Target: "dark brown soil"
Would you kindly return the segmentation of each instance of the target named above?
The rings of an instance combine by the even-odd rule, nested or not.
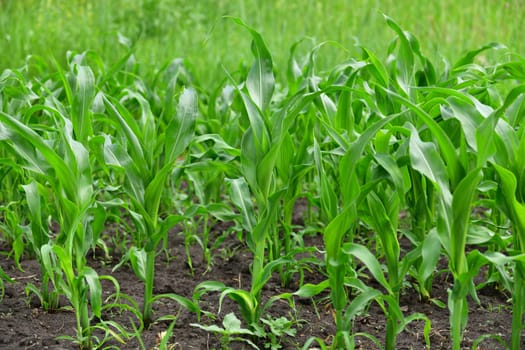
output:
[[[57,336],[66,335],[74,336],[75,320],[73,312],[67,309],[49,313],[43,311],[35,300],[27,297],[24,290],[27,283],[39,284],[40,267],[35,260],[26,259],[21,262],[23,272],[16,268],[10,258],[0,255],[0,266],[17,281],[6,285],[4,300],[0,303],[0,349],[72,349],[79,348],[69,340],[57,340]],[[196,244],[192,248],[194,271],[193,276],[187,264],[183,237],[174,231],[170,237],[168,253],[171,258],[168,262],[164,253],[158,255],[155,284],[155,293],[175,293],[191,299],[196,284],[207,280],[220,281],[229,286],[249,288],[249,270],[251,255],[246,247],[242,246],[233,235],[226,240],[221,249],[214,252],[214,264],[208,272],[203,262],[200,249]],[[280,341],[285,349],[300,349],[308,338],[315,336],[329,344],[336,329],[326,293],[313,299],[295,299],[295,310],[285,301],[277,301],[268,311],[272,317],[285,316],[296,321],[294,326],[297,330],[296,337],[282,337]],[[486,334],[496,334],[509,341],[511,329],[511,310],[505,296],[496,291],[486,288],[479,293],[480,305],[470,302],[469,321],[465,332],[464,349],[470,349],[475,339]],[[191,325],[197,322],[196,315],[185,310],[170,300],[161,300],[156,305],[155,317],[178,316],[170,343],[173,349],[217,349],[221,346],[217,337]],[[416,312],[423,313],[433,322],[430,337],[432,349],[450,349],[448,309],[439,307],[434,303],[422,303],[415,292],[408,285],[401,298],[402,311],[407,315]],[[118,280],[122,292],[140,304],[143,288],[131,269],[125,265],[112,273],[112,267],[119,261],[105,261],[100,258],[90,258],[90,264],[102,275],[110,275]],[[359,316],[355,322],[355,331],[372,334],[382,341],[385,331],[385,317],[379,305],[372,304],[365,315]],[[424,322],[417,321],[409,325],[398,339],[397,349],[425,349],[423,333]],[[167,330],[172,321],[163,319],[141,334],[145,349],[154,349],[160,333]],[[277,277],[272,278],[263,291],[265,299],[284,292],[294,292],[298,286],[298,273],[290,288],[282,288]],[[451,287],[451,281],[443,274],[437,276],[434,284],[433,297],[446,305],[447,289]],[[104,319],[114,321],[131,330],[130,320],[137,320],[127,311],[109,310],[104,312]],[[222,309],[215,321],[203,316],[200,324],[216,324],[220,326],[223,316],[232,311],[239,315],[236,305],[226,297]],[[219,294],[212,293],[204,296],[200,304],[202,309],[217,315]],[[122,349],[143,349],[138,339],[128,339],[123,345],[113,340],[106,344]],[[317,283],[326,278],[314,267],[311,272],[305,270],[304,283]],[[481,343],[478,349],[503,349],[506,347],[490,339]],[[363,337],[358,337],[358,349],[376,349],[375,344]],[[322,240],[317,235],[305,238],[306,245],[322,247]],[[104,283],[104,296],[109,296],[114,290],[109,283]],[[231,343],[233,349],[250,348],[242,343]],[[313,343],[311,350],[318,346]],[[229,256],[228,251],[235,251]],[[259,346],[264,350],[264,343]]]

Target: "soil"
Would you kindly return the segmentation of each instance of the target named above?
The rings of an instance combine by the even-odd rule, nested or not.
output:
[[[23,259],[20,270],[13,263],[13,259],[1,254],[0,267],[16,281],[5,285],[5,295],[0,304],[0,349],[75,349],[79,348],[70,340],[56,338],[61,335],[75,335],[75,318],[66,301],[62,301],[64,308],[53,312],[44,312],[35,298],[26,296],[25,289],[27,283],[39,285],[40,267],[35,259]],[[158,253],[154,293],[174,293],[191,299],[195,286],[201,282],[209,280],[218,281],[232,287],[249,288],[249,268],[252,258],[248,248],[241,244],[235,235],[230,235],[214,253],[213,264],[209,270],[202,260],[202,251],[196,243],[191,246],[193,273],[189,266],[184,248],[184,238],[180,232],[170,232],[167,252]],[[113,345],[117,349],[154,349],[162,334],[173,321],[169,317],[177,317],[170,342],[171,349],[219,349],[221,345],[217,336],[191,325],[198,322],[196,316],[170,300],[166,299],[155,303],[155,317],[163,317],[142,333],[140,341],[135,338],[125,340],[124,345],[112,340],[105,345]],[[296,330],[295,337],[283,336],[278,339],[284,349],[300,349],[310,337],[318,337],[329,345],[335,330],[333,314],[326,292],[312,299],[295,299],[295,309],[291,308],[288,301],[278,300],[267,312],[273,318],[284,316],[294,321],[293,326]],[[511,330],[511,308],[506,296],[496,290],[486,287],[479,291],[480,304],[469,300],[469,317],[462,348],[470,349],[477,338],[487,334],[496,335],[509,342]],[[420,302],[417,293],[408,285],[401,296],[401,308],[405,315],[422,312],[432,321],[430,336],[431,349],[451,349],[448,309],[431,302]],[[101,257],[98,253],[89,257],[89,263],[101,275],[111,275],[118,281],[122,292],[140,304],[143,288],[130,267],[125,264],[115,271],[111,270],[119,261],[119,256],[108,259]],[[370,333],[383,342],[385,331],[385,319],[383,310],[374,302],[366,312],[355,320],[354,331]],[[205,316],[201,318],[201,324],[222,326],[222,319],[228,312],[234,312],[240,317],[237,306],[230,299],[225,297],[220,314],[218,310],[219,293],[208,293],[201,299],[200,307],[216,316],[215,320]],[[424,321],[414,321],[398,337],[397,349],[426,349],[423,334]],[[298,288],[300,275],[296,274],[290,286],[286,288],[281,286],[278,276],[274,276],[265,287],[263,293],[264,299],[286,292],[294,292]],[[446,305],[448,288],[453,284],[447,274],[437,274],[432,293],[434,299]],[[131,330],[131,319],[137,324],[136,318],[128,311],[106,310],[102,319],[114,321]],[[313,267],[304,271],[304,283],[318,283],[325,279],[320,268]],[[491,338],[481,343],[477,349],[503,349],[507,347]],[[376,345],[365,337],[357,337],[357,349],[377,349]],[[305,236],[305,245],[322,248],[322,238],[318,235]],[[104,296],[108,297],[115,291],[111,284],[104,280]],[[231,349],[250,349],[246,343],[231,342]],[[320,348],[316,343],[312,343],[307,349]],[[215,235],[225,227],[218,226]],[[258,343],[261,349],[265,348],[264,343]],[[95,332],[100,339],[103,333]],[[318,257],[322,260],[322,254],[317,252]]]

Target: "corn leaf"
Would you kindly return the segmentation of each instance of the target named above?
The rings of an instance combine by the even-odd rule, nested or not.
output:
[[[197,95],[194,89],[185,89],[180,96],[176,115],[171,120],[166,129],[165,144],[166,163],[173,163],[177,158],[186,148],[190,143],[194,135],[195,126],[195,122],[197,115]]]
[[[240,25],[249,31],[253,39],[252,46],[252,52],[255,58],[255,61],[250,70],[246,82],[246,86],[252,100],[253,100],[260,111],[265,111],[269,106],[273,93],[275,85],[275,79],[273,73],[273,67],[272,58],[268,49],[261,35],[254,29],[250,27],[238,18],[233,18],[234,22]]]

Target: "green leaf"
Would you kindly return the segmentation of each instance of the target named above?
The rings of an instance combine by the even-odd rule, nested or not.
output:
[[[373,226],[381,241],[381,245],[384,251],[387,264],[388,273],[392,288],[397,288],[398,279],[403,276],[398,276],[399,270],[399,263],[400,247],[397,238],[397,224],[393,224],[382,201],[375,192],[370,192],[367,198],[370,217],[372,218]],[[381,196],[385,202],[385,194],[383,193]],[[396,214],[399,216],[399,206]]]
[[[45,244],[49,242],[48,232],[45,227],[42,220],[43,212],[42,214],[41,198],[38,189],[37,183],[33,180],[31,183],[21,186],[26,194],[26,199],[31,219],[31,229],[29,233],[29,238],[37,255],[40,255],[40,248]]]
[[[254,214],[254,209],[249,190],[246,182],[243,177],[236,179],[228,179],[226,180],[229,185],[230,197],[233,203],[239,210],[242,217],[242,224],[244,229],[250,233],[252,233],[254,229],[256,221]]]
[[[477,167],[484,167],[489,159],[495,154],[497,149],[495,143],[495,135],[494,130],[496,129],[497,121],[497,117],[496,113],[492,113],[489,117],[483,120],[481,124],[477,127],[475,132],[477,147]]]
[[[415,68],[414,55],[414,49],[411,45],[408,35],[397,23],[388,16],[384,15],[388,26],[394,30],[398,36],[399,42],[400,43],[398,56],[395,61],[396,65],[396,76],[397,81],[405,93],[409,94],[409,87],[414,86],[414,72]]]
[[[89,288],[90,296],[90,303],[93,314],[98,318],[101,318],[102,296],[102,288],[99,277],[95,270],[89,267],[85,267],[79,274],[79,276],[85,279]]]
[[[55,275],[54,273],[55,259],[56,261],[55,255],[53,252],[53,247],[51,243],[47,243],[40,248],[41,263],[44,270],[47,276],[51,277]],[[54,284],[55,279],[51,279],[51,280]],[[53,286],[56,287],[58,286]]]
[[[265,285],[272,276],[272,274],[278,266],[291,263],[289,259],[279,258],[265,264],[263,270],[257,275],[255,275],[256,272],[253,273],[253,280],[251,288],[251,293],[254,295],[258,295]],[[260,243],[264,245],[264,242]]]
[[[250,70],[246,82],[246,86],[251,98],[261,111],[265,111],[269,106],[273,93],[275,85],[275,79],[273,73],[273,67],[272,58],[268,49],[261,35],[254,29],[250,27],[238,18],[232,18],[234,22],[247,29],[250,33],[253,39],[252,46],[252,52],[255,57],[255,61]]]
[[[180,96],[176,114],[170,121],[165,132],[165,163],[174,163],[179,155],[184,151],[191,141],[194,135],[195,125],[198,109],[198,102],[196,90],[191,89],[185,89]]]
[[[377,259],[370,251],[367,247],[356,243],[347,243],[342,248],[345,254],[355,257],[361,261],[367,268],[376,280],[391,294],[392,292],[392,287],[390,286],[383,273],[380,262]]]
[[[504,45],[494,42],[487,44],[478,49],[470,51],[463,55],[454,65],[454,69],[473,63],[474,60],[476,56],[477,56],[481,53],[487,50],[494,49],[501,49],[506,48]]]
[[[192,300],[197,301],[205,294],[211,292],[221,292],[228,288],[224,283],[215,281],[206,281],[199,283],[194,289],[194,291],[192,295]]]
[[[73,305],[78,305],[80,296],[78,293],[77,280],[74,269],[71,255],[62,247],[57,245],[49,246],[44,246],[46,251],[45,255],[49,255],[51,251],[57,259],[54,263],[58,264],[59,270],[57,267],[56,271],[60,270],[61,274],[61,278],[58,278],[56,282],[58,284],[55,287],[59,289],[68,299]],[[65,274],[65,280],[62,278]],[[55,276],[55,272],[51,276]],[[52,269],[55,269],[54,265]],[[46,248],[49,247],[49,250]]]
[[[468,231],[467,238],[467,244],[472,245],[481,245],[485,244],[489,242],[496,236],[496,232],[493,231],[489,228],[485,226],[480,225],[471,223]]]
[[[130,147],[130,156],[141,175],[141,177],[146,178],[150,175],[147,170],[148,167],[141,142],[142,138],[142,133],[140,128],[129,111],[117,100],[110,96],[104,95],[104,104],[110,114],[117,119],[121,128],[129,143]]]
[[[146,264],[147,254],[144,249],[139,249],[135,247],[131,247],[129,251],[129,258],[133,269],[136,275],[142,282],[146,282]]]
[[[77,192],[77,187],[75,182],[73,181],[76,177],[71,168],[55,150],[49,146],[44,139],[33,130],[8,114],[0,111],[0,121],[7,125],[19,135],[32,144],[34,148],[42,154],[50,166],[54,168],[56,175],[60,180],[68,197],[72,199],[76,198]]]
[[[160,202],[162,194],[165,189],[166,183],[168,178],[172,173],[173,168],[174,164],[168,163],[156,172],[154,177],[151,181],[147,186],[144,193],[144,208],[148,214],[148,219],[153,220],[152,224],[156,225],[158,216],[158,212],[160,208]],[[150,232],[151,235],[155,234],[155,232]]]
[[[308,283],[303,284],[296,292],[292,293],[295,296],[297,296],[301,298],[311,298],[321,293],[328,288],[329,288],[329,280],[324,280],[318,284],[314,284]]]
[[[431,132],[440,148],[447,167],[448,178],[450,179],[453,187],[457,184],[464,175],[464,171],[458,158],[454,145],[446,133],[434,119],[420,107],[407,99],[389,90],[382,87],[378,87],[387,92],[393,99],[398,101],[407,107],[417,115]]]
[[[225,332],[225,330],[216,325],[204,325],[193,323],[190,324],[190,325],[204,330],[208,332],[219,334],[224,334]]]
[[[334,186],[330,183],[329,178],[326,172],[324,163],[320,148],[315,137],[314,138],[313,151],[314,155],[314,159],[318,174],[320,185],[320,190],[321,212],[324,217],[324,219],[330,222],[332,220],[336,217],[338,207],[336,194],[334,190]]]
[[[332,261],[334,264],[341,265],[337,262],[339,258],[344,236],[347,232],[351,230],[357,219],[357,212],[355,203],[352,202],[345,207],[328,225],[325,229],[323,235],[324,243],[326,251],[326,257],[327,261]]]
[[[431,142],[425,142],[420,139],[417,131],[412,128],[412,131],[409,142],[410,146],[409,153],[412,167],[433,182],[437,187],[447,203],[451,200],[446,167],[435,144]]]
[[[255,104],[253,100],[243,92],[239,91],[250,125],[250,127],[247,131],[251,129],[253,141],[252,139],[253,145],[250,147],[254,147],[257,158],[262,157],[262,154],[265,154],[269,146],[270,142],[270,136],[267,127],[266,128],[264,117],[261,112]],[[241,147],[241,157],[243,152]]]
[[[482,170],[478,168],[470,172],[458,185],[453,195],[452,206],[453,219],[452,230],[450,233],[450,241],[452,272],[458,274],[464,273],[467,269],[465,258],[465,253],[468,229],[472,203],[478,185],[482,178]]]
[[[90,109],[95,96],[95,77],[90,67],[81,65],[75,65],[76,72],[74,90],[72,105],[72,121],[75,134],[78,140],[84,144],[87,144],[88,137],[90,137],[93,133],[91,113]]]
[[[281,143],[274,143],[257,165],[256,168],[257,179],[258,189],[260,191],[264,198],[268,198],[270,194],[271,190],[272,181],[274,177],[274,171],[276,163],[278,157],[281,153]]]
[[[350,147],[341,160],[339,166],[341,192],[346,203],[351,202],[358,197],[360,190],[355,188],[356,181],[348,181],[355,177],[354,172],[365,148],[370,142],[377,132],[398,117],[400,115],[393,115],[381,119],[370,126],[366,130]]]
[[[525,248],[525,204],[518,202],[516,197],[517,183],[516,176],[509,170],[497,164],[493,164],[500,178],[499,189],[496,199],[498,205],[511,221],[513,226],[513,236],[517,237],[519,241],[519,245],[523,252]]]
[[[199,313],[200,311],[198,304],[182,296],[172,293],[168,293],[164,294],[160,294],[153,297],[152,303],[162,299],[168,299],[172,300],[176,302],[190,312]]]
[[[436,269],[441,253],[440,241],[438,236],[436,230],[430,230],[421,245],[421,263],[418,267],[418,274],[421,281],[424,282],[433,275]]]
[[[374,154],[374,158],[380,166],[386,170],[392,179],[395,187],[399,194],[400,199],[404,200],[406,192],[410,189],[405,186],[404,176],[402,172],[396,161],[395,157],[392,154],[378,153]]]
[[[237,215],[235,213],[232,209],[231,206],[226,203],[211,203],[206,206],[206,209],[207,213],[220,221],[230,221],[234,220]]]
[[[250,331],[241,327],[241,321],[236,317],[234,313],[229,313],[224,317],[223,322],[224,329],[229,333],[232,334],[246,334],[251,335],[254,333]]]
[[[222,301],[225,296],[227,296],[235,302],[236,302],[240,309],[242,316],[248,325],[249,324],[256,323],[257,321],[258,302],[254,296],[251,293],[241,289],[228,288],[221,293],[219,304],[222,305]]]
[[[447,100],[450,111],[448,111],[446,107],[442,107],[442,112],[444,119],[447,114],[451,114],[451,117],[458,119],[462,127],[464,137],[471,149],[477,152],[478,150],[478,145],[476,141],[476,132],[478,128],[483,122],[485,118],[483,116],[471,101],[465,101],[465,99],[460,99],[454,96],[450,96]],[[468,96],[472,99],[475,98]]]
[[[344,318],[344,324],[350,326],[354,318],[366,309],[371,302],[376,299],[381,298],[382,294],[379,290],[371,288],[367,288],[354,298],[353,299],[345,311]]]
[[[503,104],[497,109],[495,113],[499,118],[505,112],[510,123],[513,127],[517,127],[523,119],[523,113],[519,113],[523,110],[523,105],[525,89],[525,84],[521,84],[513,88],[507,95]],[[525,66],[522,62],[518,63],[518,64],[522,70]],[[522,108],[512,108],[518,106]],[[507,65],[503,64],[502,66],[504,67]]]
[[[105,135],[105,139],[104,144],[98,143],[98,146],[104,148],[98,152],[103,154],[105,165],[117,167],[124,170],[126,177],[125,186],[126,190],[132,199],[144,206],[145,206],[144,191],[144,181],[137,164],[120,144],[116,143],[113,143],[109,135]]]

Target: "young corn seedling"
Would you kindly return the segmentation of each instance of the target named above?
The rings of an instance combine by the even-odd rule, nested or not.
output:
[[[459,349],[461,343],[463,330],[466,325],[467,305],[466,297],[469,292],[473,293],[472,272],[468,268],[465,249],[472,202],[473,202],[477,187],[482,177],[481,167],[476,167],[464,174],[465,167],[460,164],[460,160],[451,141],[443,129],[423,111],[414,105],[408,104],[410,108],[425,122],[440,146],[441,154],[434,143],[421,140],[417,131],[413,128],[410,140],[410,157],[413,168],[426,176],[436,187],[438,198],[438,216],[437,231],[442,244],[449,258],[449,267],[454,278],[454,288],[450,291],[448,304],[450,312],[451,333],[454,349]]]
[[[323,233],[326,256],[326,267],[329,279],[330,295],[335,312],[337,331],[333,345],[334,349],[354,347],[354,335],[350,335],[354,316],[373,300],[386,300],[393,313],[388,322],[389,326],[387,343],[389,348],[394,349],[400,320],[404,319],[401,312],[394,312],[400,308],[397,302],[401,276],[409,264],[405,262],[400,269],[397,233],[380,215],[374,220],[385,232],[382,240],[389,255],[387,264],[391,277],[392,287],[381,274],[374,274],[390,292],[385,296],[378,290],[360,287],[357,282],[352,285],[359,296],[351,303],[348,302],[346,287],[349,278],[355,278],[356,271],[348,277],[348,263],[352,257],[365,260],[366,264],[376,273],[379,263],[365,247],[353,243],[355,229],[358,222],[358,210],[369,193],[373,192],[379,181],[368,180],[366,169],[372,157],[364,151],[371,142],[387,144],[391,134],[381,129],[396,122],[406,112],[401,110],[397,113],[390,112],[388,117],[383,115],[383,110],[387,113],[383,101],[374,99],[374,91],[370,89],[370,82],[382,86],[388,86],[389,79],[382,66],[372,54],[368,52],[367,61],[350,63],[338,83],[343,82],[337,105],[326,95],[320,100],[321,123],[338,147],[332,154],[343,154],[337,165],[337,186],[333,186],[328,180],[320,149],[316,141],[314,145],[314,157],[318,171],[320,195],[321,211],[329,222]],[[388,169],[398,170],[394,160],[378,157],[378,161]],[[395,179],[401,193],[406,193],[401,174]],[[339,190],[342,204],[341,210],[334,187]],[[370,76],[374,78],[369,82],[362,78]],[[376,199],[374,206],[380,207]],[[377,141],[382,137],[383,141]]]
[[[399,53],[395,60],[395,79],[398,84],[387,88],[381,87],[393,102],[402,105],[412,113],[411,133],[409,145],[409,151],[412,169],[425,177],[428,182],[432,183],[436,193],[438,218],[436,230],[442,245],[449,258],[449,267],[454,279],[454,287],[449,296],[451,334],[454,349],[460,349],[462,333],[467,321],[467,306],[466,297],[469,292],[476,299],[473,283],[475,269],[470,269],[465,251],[470,217],[470,209],[482,176],[482,170],[491,152],[489,144],[481,137],[486,137],[489,129],[488,115],[491,109],[471,95],[460,90],[456,85],[459,80],[463,88],[476,84],[477,79],[469,79],[469,66],[477,54],[490,46],[469,53],[456,64],[454,73],[459,74],[441,85],[448,87],[427,86],[414,79],[414,57],[419,57],[424,67],[426,82],[436,81],[432,68],[420,53],[417,41],[403,31],[392,21],[387,18],[387,23],[397,32],[400,44]],[[420,133],[435,142],[422,141],[418,133]],[[428,291],[430,286],[426,285],[423,291]],[[465,66],[465,73],[461,73]]]
[[[42,281],[40,289],[30,283],[27,287],[26,293],[33,292],[40,299],[42,308],[47,311],[57,309],[58,303],[59,291],[50,288],[50,281],[56,276],[49,276],[44,267],[41,257],[41,248],[51,240],[45,216],[40,205],[40,196],[37,189],[38,185],[34,177],[38,178],[39,167],[45,169],[45,165],[31,166],[31,162],[20,161],[18,154],[27,152],[37,163],[42,163],[30,142],[12,131],[10,127],[0,124],[0,139],[3,143],[0,175],[5,189],[2,193],[5,201],[9,201],[2,209],[4,221],[1,225],[3,233],[13,246],[15,261],[18,265],[19,256],[24,250],[24,241],[28,242],[29,247],[40,263]],[[2,96],[7,98],[7,111],[18,120],[27,123],[31,120],[32,114],[26,112],[32,103],[38,98],[34,92],[27,88],[28,83],[21,69],[16,71],[5,71],[2,75]],[[16,190],[21,184],[25,195],[25,205],[24,209],[29,211],[30,225],[23,226],[24,218],[19,215],[15,205],[18,201],[14,201]],[[41,186],[40,192],[47,191]],[[16,88],[12,82],[16,82]],[[44,207],[48,206],[46,201]],[[20,102],[22,96],[23,103]]]
[[[356,169],[358,163],[366,146],[373,138],[376,133],[398,116],[394,115],[389,117],[384,117],[373,124],[351,144],[346,153],[341,159],[339,165],[339,182],[344,206],[329,223],[323,233],[326,256],[326,266],[329,279],[330,291],[330,296],[335,313],[337,332],[333,345],[334,349],[342,348],[349,342],[344,339],[350,328],[353,318],[348,315],[355,315],[358,305],[361,309],[367,303],[379,296],[376,292],[371,292],[368,288],[362,289],[363,293],[359,299],[361,306],[353,302],[349,304],[345,285],[347,264],[353,253],[352,249],[348,250],[343,249],[343,243],[348,232],[352,232],[357,222],[357,209],[363,195],[370,190],[367,186],[360,184]],[[321,194],[331,192],[322,190],[329,184],[323,186],[321,182]],[[347,241],[352,242],[354,237],[350,236]]]
[[[11,283],[15,282],[14,281],[9,275],[4,272],[2,268],[0,268],[0,302],[1,302],[5,294],[5,284],[6,282]]]
[[[401,260],[400,255],[400,248],[398,237],[399,206],[401,201],[398,193],[379,185],[367,195],[368,212],[365,221],[369,221],[371,227],[379,238],[378,252],[382,252],[386,263],[387,278],[382,277],[381,264],[365,246],[357,244],[350,244],[347,248],[347,253],[358,257],[381,285],[387,290],[388,294],[380,296],[378,300],[384,310],[387,319],[385,339],[385,349],[396,349],[396,342],[397,336],[410,321],[417,320],[425,320],[428,329],[430,322],[426,316],[417,313],[406,317],[402,313],[399,303],[399,299],[405,276],[415,259],[419,258],[420,250],[416,249],[404,255]],[[430,346],[429,334],[425,332],[426,346]],[[387,304],[386,308],[383,303]]]
[[[9,244],[12,248],[9,254],[13,256],[14,261],[18,268],[21,269],[20,265],[20,261],[26,248],[25,239],[25,226],[20,224],[23,220],[24,216],[24,208],[19,205],[20,201],[11,201],[5,205],[0,205],[0,233],[2,236]]]
[[[520,253],[524,253],[525,225],[525,205],[523,199],[517,199],[523,196],[518,189],[518,181],[515,174],[511,171],[499,165],[494,164],[500,180],[500,187],[496,199],[501,209],[507,216],[510,220],[512,224],[513,240],[513,245],[515,250]],[[525,265],[523,261],[516,260],[514,264],[514,275],[512,293],[512,326],[511,349],[516,350],[521,348],[521,331],[523,327],[523,313],[525,302],[525,292],[523,286],[525,279]]]
[[[371,225],[379,238],[380,246],[385,258],[388,275],[388,284],[392,291],[394,300],[397,305],[399,304],[399,295],[404,277],[403,270],[400,263],[400,248],[397,236],[397,229],[399,217],[399,197],[394,193],[389,193],[386,190],[382,191],[379,189],[368,193],[367,200]],[[389,320],[387,323],[387,348],[395,348],[395,339],[397,320]],[[394,312],[388,314],[394,316]]]
[[[217,222],[224,222],[232,220],[236,215],[231,207],[223,201],[221,193],[224,188],[225,177],[231,177],[239,174],[237,165],[234,161],[239,157],[239,150],[230,146],[217,134],[205,134],[194,138],[192,158],[196,159],[185,167],[186,174],[193,187],[198,202],[188,208],[184,214],[188,222],[193,222],[195,216],[199,222],[193,224],[197,229],[200,223],[202,231],[198,233],[194,232],[191,238],[197,240],[203,251],[203,261],[209,269],[212,263],[212,248],[220,242],[210,242],[210,231]],[[189,236],[185,230],[184,235]]]
[[[130,249],[128,257],[136,275],[144,284],[144,291],[142,315],[144,326],[148,328],[153,320],[153,304],[158,298],[167,297],[179,302],[191,310],[196,311],[191,302],[175,294],[153,296],[156,256],[159,243],[165,238],[169,229],[183,218],[178,215],[169,215],[162,221],[160,209],[161,196],[174,169],[177,165],[177,159],[185,150],[193,138],[197,111],[197,93],[192,89],[185,89],[180,95],[176,110],[172,107],[173,95],[167,97],[165,109],[172,109],[172,114],[164,116],[167,121],[164,131],[160,127],[160,121],[156,120],[150,109],[148,101],[138,92],[127,90],[120,101],[110,96],[103,97],[105,107],[112,120],[107,119],[107,123],[115,123],[119,126],[118,133],[120,138],[116,141],[108,135],[97,140],[97,156],[108,167],[122,171],[125,176],[123,188],[131,203],[133,209],[130,213],[137,231],[134,237],[135,246]],[[140,107],[141,118],[138,122],[125,105],[129,100],[137,102]]]
[[[251,268],[251,283],[249,291],[206,282],[196,287],[197,295],[205,291],[222,291],[221,298],[228,296],[239,305],[243,319],[252,329],[258,324],[263,311],[269,304],[261,305],[261,293],[272,272],[280,266],[285,266],[288,252],[281,245],[278,227],[278,212],[281,207],[286,183],[279,182],[277,172],[279,155],[290,151],[283,148],[289,137],[288,131],[298,113],[312,100],[313,96],[297,96],[278,111],[273,111],[270,105],[274,89],[272,58],[260,34],[236,18],[237,23],[246,28],[252,36],[252,49],[256,62],[252,65],[245,82],[235,89],[242,103],[244,116],[248,126],[243,135],[240,150],[240,172],[242,177],[228,180],[231,202],[238,208],[241,218],[242,226],[246,232],[246,242],[254,256]],[[289,200],[294,201],[293,195]]]
[[[77,340],[82,348],[91,348],[89,303],[94,317],[101,318],[101,288],[98,275],[94,270],[86,265],[86,252],[94,246],[94,234],[90,227],[90,210],[94,203],[94,195],[89,152],[82,144],[74,139],[71,122],[59,111],[61,104],[57,100],[49,99],[49,105],[35,107],[33,112],[41,110],[56,121],[56,132],[50,135],[56,135],[61,154],[51,147],[42,136],[10,115],[0,112],[0,121],[15,135],[13,148],[26,163],[29,169],[46,180],[55,195],[54,201],[59,219],[60,233],[54,242],[46,242],[45,232],[36,223],[33,237],[39,237],[41,260],[44,269],[58,291],[65,294],[74,308],[77,321]],[[36,221],[39,214],[37,196],[34,184],[25,187]],[[45,291],[46,285],[43,295],[50,294]],[[43,282],[48,282],[46,277]]]
[[[404,194],[403,203],[411,221],[411,228],[402,232],[411,241],[413,248],[413,254],[418,256],[410,268],[410,272],[417,282],[416,286],[422,299],[427,300],[431,297],[430,292],[432,288],[433,274],[440,255],[439,242],[435,230],[430,230],[435,224],[435,189],[432,183],[409,165],[409,155],[407,138],[411,131],[405,124],[419,126],[422,122],[403,103],[392,97],[389,91],[395,91],[400,96],[409,100],[420,98],[419,88],[437,83],[437,74],[430,60],[421,53],[418,40],[410,33],[405,31],[394,21],[385,15],[387,25],[397,34],[388,50],[389,58],[385,64],[366,48],[362,48],[368,64],[365,71],[373,78],[371,87],[367,89],[373,96],[378,108],[386,115],[395,114],[404,112],[404,116],[394,121],[392,130],[384,133],[376,145],[383,144],[380,151],[386,154],[375,155],[375,159],[393,178],[397,191]],[[393,137],[398,145],[396,151],[386,150]],[[386,153],[395,153],[395,160],[390,159]],[[400,169],[392,172],[398,165]]]
[[[525,254],[525,185],[525,162],[522,155],[525,150],[525,128],[520,122],[521,117],[519,113],[522,103],[520,98],[525,92],[525,86],[521,85],[511,90],[504,104],[491,116],[495,118],[507,112],[507,119],[492,120],[496,131],[494,138],[495,150],[493,165],[498,177],[498,190],[496,196],[496,203],[500,209],[508,218],[512,225],[513,249],[517,254]],[[525,265],[523,261],[517,259],[514,263],[514,274],[513,283],[511,288],[513,309],[512,310],[512,326],[511,349],[516,350],[521,348],[521,332],[523,328],[523,313],[525,306],[525,289],[523,285],[525,281]]]
[[[401,43],[399,56],[396,61],[398,86],[397,93],[381,87],[393,101],[406,107],[413,115],[414,123],[407,125],[411,131],[409,150],[412,169],[420,173],[434,186],[436,193],[438,218],[437,225],[437,233],[443,247],[449,258],[449,267],[454,279],[454,287],[449,293],[449,302],[451,335],[454,350],[461,347],[462,333],[467,321],[467,294],[470,293],[476,299],[473,283],[474,271],[469,268],[465,251],[472,203],[475,197],[477,187],[482,177],[482,169],[488,157],[486,149],[479,142],[475,143],[476,127],[476,119],[483,120],[487,117],[486,108],[472,96],[452,88],[426,87],[417,87],[411,77],[413,73],[413,53],[419,54],[419,47],[394,24],[390,20],[389,25],[398,33]],[[422,141],[419,134],[424,129],[425,135],[436,142]],[[441,118],[432,118],[431,113],[441,113],[442,121],[438,123]],[[479,151],[477,157],[467,150]],[[423,91],[426,95],[418,95],[418,91]],[[416,100],[425,97],[423,101]]]
[[[33,283],[26,286],[26,294],[33,293],[39,298],[43,309],[47,311],[57,309],[59,304],[59,291],[53,288],[58,285],[57,277],[53,270],[45,267],[42,254],[42,248],[51,242],[51,237],[45,217],[43,208],[47,208],[49,204],[46,201],[46,196],[42,196],[40,191],[45,192],[44,186],[40,185],[35,180],[30,183],[23,186],[26,196],[26,201],[28,206],[31,222],[30,226],[27,231],[27,237],[33,250],[40,264],[42,282],[39,290]]]
[[[20,186],[29,181],[27,172],[20,165],[15,152],[9,142],[2,142],[3,146],[0,150],[0,181],[2,188],[0,195],[0,232],[12,248],[10,253],[13,257],[16,265],[20,268],[20,260],[26,248],[25,229],[23,224],[25,209],[20,204],[23,200],[23,191],[20,191]],[[34,92],[38,90],[38,84],[32,84],[27,77],[28,73],[28,66],[15,70],[6,69],[0,76],[0,109],[9,114],[23,120],[27,120],[26,112],[28,108],[38,100],[39,96]],[[10,140],[14,135],[6,128],[0,125],[0,142]]]

